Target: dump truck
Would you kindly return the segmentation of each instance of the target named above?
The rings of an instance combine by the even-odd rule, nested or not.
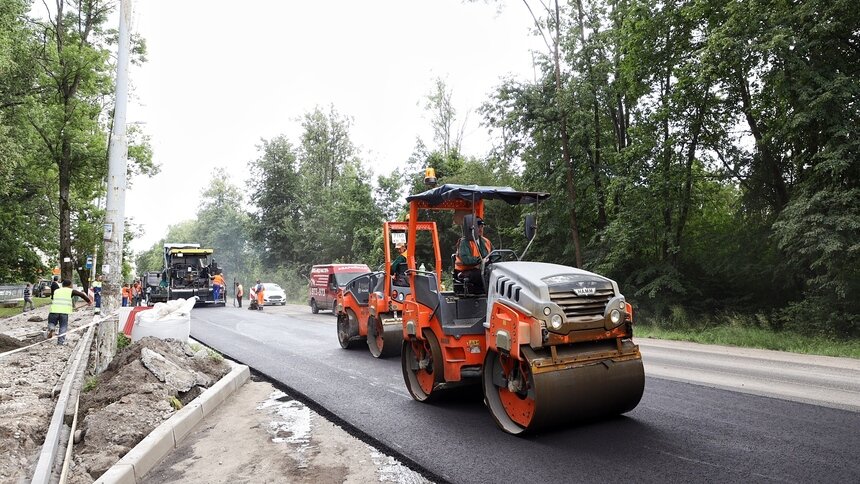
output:
[[[633,311],[615,281],[587,271],[558,264],[522,260],[534,238],[536,227],[534,215],[525,216],[525,234],[529,243],[521,255],[512,250],[496,248],[483,257],[479,266],[484,288],[476,289],[454,275],[453,291],[444,291],[441,282],[441,258],[435,262],[436,271],[423,271],[415,267],[415,235],[423,213],[428,210],[454,210],[456,219],[463,219],[463,238],[475,242],[477,220],[484,217],[484,201],[497,199],[512,205],[539,203],[549,197],[547,193],[517,191],[511,188],[448,184],[406,197],[410,207],[407,249],[408,276],[412,297],[404,302],[402,318],[403,340],[401,364],[404,381],[412,399],[427,403],[447,388],[471,382],[482,386],[485,404],[501,430],[514,434],[628,412],[638,405],[644,390],[644,371],[640,351],[632,339]]]
[[[336,312],[338,317],[337,326],[337,334],[341,348],[348,349],[355,346],[365,341],[370,352],[376,359],[399,355],[402,344],[402,310],[404,301],[412,296],[409,287],[405,281],[397,279],[390,269],[392,260],[391,244],[406,242],[407,222],[390,221],[383,223],[383,239],[385,263],[383,271],[368,272],[355,277],[338,291]],[[429,233],[434,242],[433,246],[438,249],[438,235],[435,222],[422,222],[417,225],[416,230]]]
[[[226,288],[223,289],[217,300],[214,298],[211,277],[220,271],[219,267],[213,258],[214,249],[208,248],[201,248],[200,244],[192,243],[166,243],[164,247],[164,264],[161,276],[164,282],[159,285],[166,285],[167,300],[186,299],[193,297],[198,297],[198,305],[209,305],[226,306]]]

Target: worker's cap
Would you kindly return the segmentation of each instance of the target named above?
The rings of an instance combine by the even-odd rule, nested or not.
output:
[[[406,246],[406,244],[402,242],[397,242],[394,247],[397,249],[401,248],[405,248]]]
[[[480,217],[476,218],[476,225],[485,225],[484,221]]]

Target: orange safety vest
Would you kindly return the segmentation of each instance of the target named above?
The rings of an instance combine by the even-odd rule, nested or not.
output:
[[[480,267],[477,265],[467,265],[463,263],[460,257],[460,247],[462,239],[459,240],[457,247],[457,251],[455,259],[455,270],[460,271],[474,269]],[[481,255],[477,243],[474,241],[469,241],[471,253],[474,257],[481,257]],[[491,243],[486,237],[482,237],[482,241],[484,242],[485,253],[489,253],[491,249]]]
[[[122,290],[122,297],[128,299],[130,296],[130,289],[127,287],[123,287]]]
[[[223,278],[220,274],[218,274],[213,277],[213,283],[223,286],[225,285],[225,282]]]

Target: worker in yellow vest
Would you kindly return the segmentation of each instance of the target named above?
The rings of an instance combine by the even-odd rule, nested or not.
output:
[[[62,282],[62,287],[53,292],[53,298],[48,319],[48,331],[47,338],[52,338],[56,327],[59,323],[58,342],[59,345],[65,345],[65,334],[68,328],[68,317],[74,310],[72,297],[76,296],[86,300],[89,305],[93,303],[87,295],[80,291],[72,289],[72,283],[69,279]]]

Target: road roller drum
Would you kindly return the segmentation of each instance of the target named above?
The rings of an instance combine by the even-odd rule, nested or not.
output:
[[[367,324],[367,341],[368,347],[372,355],[377,358],[385,358],[398,355],[400,353],[403,340],[402,323],[401,318],[385,318],[381,319],[374,317],[369,317]]]
[[[504,353],[491,351],[486,355],[483,378],[485,402],[500,427],[507,432],[514,434],[624,413],[637,407],[644,391],[644,370],[638,347],[628,340],[623,343],[621,351],[580,350],[569,347],[560,349],[554,359],[550,350],[525,347],[521,348],[522,360],[517,360]]]

